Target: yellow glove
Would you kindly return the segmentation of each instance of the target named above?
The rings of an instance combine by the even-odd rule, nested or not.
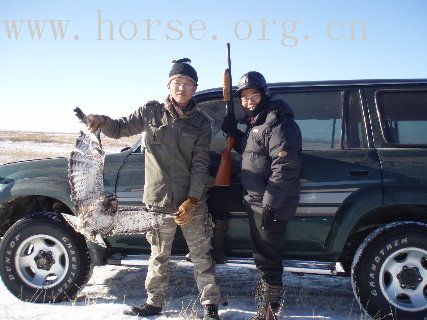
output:
[[[188,197],[181,205],[178,210],[175,214],[174,218],[175,222],[180,226],[183,226],[187,224],[191,219],[194,212],[196,208],[198,200],[196,198],[192,197]]]
[[[89,130],[93,133],[94,133],[106,123],[106,118],[104,117],[106,116],[89,114],[87,117],[87,126]]]

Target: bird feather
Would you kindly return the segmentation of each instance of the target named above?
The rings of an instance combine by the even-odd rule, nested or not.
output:
[[[74,150],[70,154],[68,160],[68,173],[70,188],[70,196],[77,213],[77,219],[66,219],[79,232],[91,240],[95,241],[97,235],[106,236],[130,234],[142,234],[161,226],[166,215],[148,210],[144,207],[135,206],[119,207],[116,195],[105,192],[103,180],[105,154],[103,150],[99,134],[93,134],[89,132],[80,131],[80,134],[76,141]],[[80,108],[76,108],[75,113],[83,123],[87,124],[87,118]]]

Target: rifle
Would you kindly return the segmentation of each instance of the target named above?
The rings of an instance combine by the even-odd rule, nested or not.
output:
[[[235,142],[235,137],[227,136],[226,139],[226,147],[221,153],[221,160],[220,165],[215,179],[214,186],[231,186],[231,180],[232,158],[231,151]],[[225,103],[226,117],[230,118],[235,120],[234,107],[232,93],[232,81],[231,70],[230,47],[230,43],[227,43],[227,50],[228,68],[224,71],[223,84],[223,99]]]

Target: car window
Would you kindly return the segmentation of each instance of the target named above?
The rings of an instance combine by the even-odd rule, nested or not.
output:
[[[343,91],[308,91],[306,92],[294,92],[280,93],[273,96],[273,98],[278,98],[284,100],[291,108],[294,112],[295,119],[301,129],[303,150],[321,150],[340,149],[342,146],[341,142],[342,132],[342,128],[344,93]]]
[[[408,91],[379,91],[376,96],[377,104],[381,119],[384,136],[388,143],[400,145],[427,145],[427,91],[415,90]]]
[[[140,139],[131,147],[129,148],[133,150],[132,153],[144,153],[145,149],[145,132],[141,132]]]
[[[304,91],[280,93],[273,94],[272,99],[282,99],[291,107],[294,112],[296,121],[300,127],[302,135],[303,150],[326,150],[346,148],[359,148],[366,147],[367,143],[365,126],[363,121],[361,101],[357,91],[330,90],[328,91]],[[218,152],[224,149],[225,145],[225,139],[224,135],[220,129],[225,112],[224,102],[220,99],[199,102],[199,107],[211,122],[212,126],[212,137],[211,150]],[[234,99],[236,118],[242,118],[243,114],[239,100]],[[238,127],[243,133],[247,127],[243,124],[239,124]],[[343,124],[343,114],[345,114],[345,121]]]
[[[222,151],[225,147],[225,137],[221,129],[222,122],[225,115],[225,104],[223,100],[219,99],[204,101],[198,103],[199,108],[205,115],[211,123],[212,131],[211,150],[217,152]],[[243,118],[243,112],[240,106],[239,98],[234,99],[234,111],[237,119]],[[246,130],[246,126],[243,124],[238,124],[238,129],[244,132]]]

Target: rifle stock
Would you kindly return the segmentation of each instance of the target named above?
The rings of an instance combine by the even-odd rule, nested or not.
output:
[[[221,153],[221,160],[215,180],[214,185],[217,186],[231,186],[232,157],[231,152],[235,142],[235,138],[233,137],[227,136],[226,141],[226,147]],[[231,44],[227,43],[228,59],[228,69],[225,70],[223,80],[223,95],[225,104],[226,116],[235,120],[233,99],[232,94],[232,85],[231,68],[230,49],[230,45]]]
[[[235,139],[236,138],[231,137],[227,137],[226,142],[227,142],[226,147],[221,153],[221,160],[220,164],[215,180],[214,185],[217,186],[230,186],[231,184],[231,178],[232,160],[231,151],[234,145]]]

